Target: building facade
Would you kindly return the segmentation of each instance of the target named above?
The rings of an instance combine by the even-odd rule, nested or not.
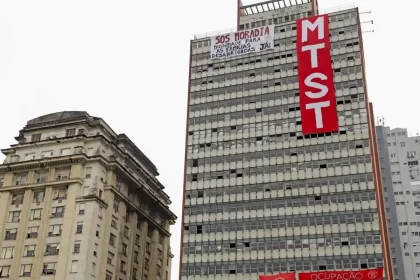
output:
[[[395,279],[403,280],[420,279],[420,169],[419,165],[420,157],[420,136],[409,137],[406,129],[399,128],[393,129],[383,126],[377,126],[377,132],[379,152],[381,167],[386,209],[389,229],[391,250]]]
[[[179,279],[233,279],[255,280],[260,275],[268,275],[290,271],[353,270],[384,267],[388,279],[393,279],[389,255],[388,236],[379,167],[372,107],[368,100],[365,78],[363,48],[358,8],[329,13],[329,28],[339,124],[339,132],[307,135],[302,134],[302,122],[299,101],[296,42],[296,20],[318,14],[317,1],[268,1],[247,6],[240,5],[238,12],[238,30],[275,25],[274,49],[230,58],[210,59],[211,39],[206,36],[197,36],[191,42],[190,75],[186,140],[186,153],[181,261]]]
[[[88,279],[124,280],[170,279],[170,266],[172,255],[170,251],[170,225],[174,224],[176,217],[169,209],[170,199],[164,192],[164,187],[155,177],[159,175],[155,166],[126,135],[115,133],[101,118],[93,117],[85,112],[60,112],[30,120],[15,139],[19,142],[2,151],[6,158],[0,169],[0,238],[0,278],[15,279],[41,279],[79,280]]]

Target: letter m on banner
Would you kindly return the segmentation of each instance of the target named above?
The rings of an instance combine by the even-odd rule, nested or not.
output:
[[[295,273],[282,273],[284,274],[279,274],[271,276],[259,276],[259,280],[295,280]]]
[[[331,60],[329,32],[329,22],[328,15],[321,15],[297,20],[297,42],[298,70],[300,94],[300,103],[302,122],[302,130],[303,134],[314,134],[338,131],[339,127],[337,113],[333,71]]]

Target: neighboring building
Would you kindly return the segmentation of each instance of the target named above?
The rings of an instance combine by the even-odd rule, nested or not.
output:
[[[393,279],[387,228],[378,160],[373,112],[367,97],[360,20],[357,8],[330,13],[330,38],[340,131],[308,135],[302,134],[302,124],[299,100],[296,47],[296,19],[318,14],[316,1],[284,1],[280,0],[242,6],[238,12],[238,30],[275,24],[274,49],[225,59],[210,59],[211,39],[207,36],[197,35],[191,43],[189,99],[186,139],[186,155],[181,261],[179,279],[217,279],[256,280],[258,276],[291,271],[350,270],[384,267],[388,279]]]
[[[420,157],[420,136],[410,137],[407,134],[407,130],[399,128],[391,129],[389,127],[377,126],[377,133],[379,152],[383,183],[385,200],[390,236],[390,243],[393,262],[395,279],[404,280],[420,279],[420,169],[419,165]]]
[[[126,135],[115,133],[102,118],[93,117],[85,112],[59,112],[30,120],[15,139],[19,142],[2,151],[6,158],[0,169],[1,186],[0,191],[0,231],[1,240],[0,277],[11,279],[49,279],[66,280],[101,279],[110,280],[155,279],[168,280],[170,270],[170,225],[174,224],[176,217],[168,208],[171,201],[164,191],[164,187],[155,177],[159,175],[155,166]]]

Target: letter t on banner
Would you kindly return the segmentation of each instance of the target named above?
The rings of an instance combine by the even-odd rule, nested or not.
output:
[[[279,274],[271,276],[259,276],[259,280],[295,280],[295,273],[282,273],[284,274]]]
[[[302,121],[302,130],[303,134],[314,134],[338,131],[339,127],[337,113],[333,70],[331,61],[329,31],[329,24],[328,15],[321,15],[297,20],[297,42],[298,70],[300,94],[300,105]]]

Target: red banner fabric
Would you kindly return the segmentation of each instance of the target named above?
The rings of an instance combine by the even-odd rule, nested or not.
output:
[[[303,134],[314,134],[338,131],[339,127],[337,113],[333,71],[331,59],[329,32],[329,20],[328,15],[322,15],[297,20],[297,43],[298,69],[298,76],[300,92],[300,106],[302,122],[302,130]]]
[[[383,280],[383,268],[376,269],[363,270],[353,271],[329,271],[319,272],[299,273],[298,276],[299,280]]]
[[[282,273],[284,274],[279,274],[271,276],[259,276],[259,280],[295,280],[295,273]]]

